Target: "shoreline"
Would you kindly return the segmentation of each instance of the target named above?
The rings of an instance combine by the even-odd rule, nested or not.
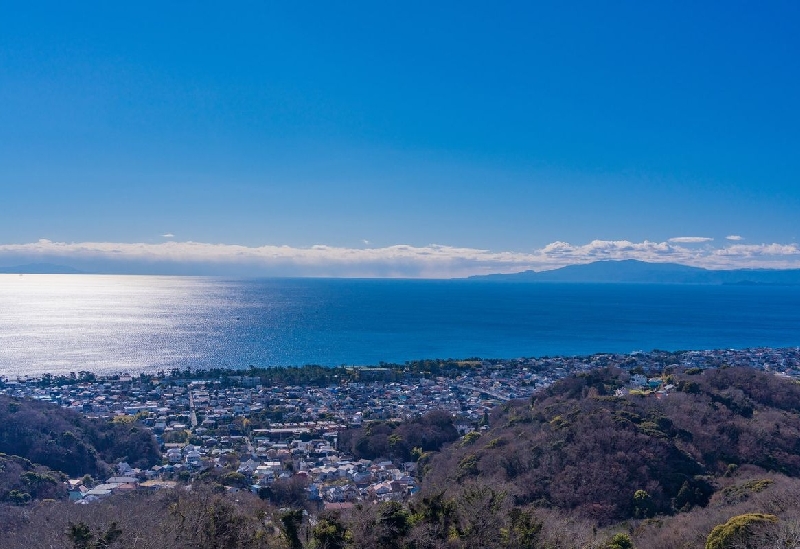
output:
[[[478,367],[492,367],[500,369],[523,368],[527,367],[560,369],[571,372],[589,366],[623,366],[632,362],[647,372],[673,365],[690,367],[737,366],[747,366],[769,371],[787,372],[790,377],[800,378],[800,345],[785,347],[750,347],[739,349],[711,349],[670,351],[657,349],[627,353],[600,352],[587,355],[551,355],[511,358],[488,358],[474,357],[455,359],[424,359],[407,361],[403,364],[381,362],[371,365],[353,365],[327,366],[312,364],[297,366],[280,366],[229,368],[230,367],[185,369],[178,368],[146,370],[132,374],[124,369],[107,373],[77,370],[65,374],[46,372],[39,375],[22,376],[0,373],[0,384],[41,382],[54,385],[104,381],[118,381],[122,379],[169,379],[204,380],[246,378],[272,379],[289,378],[305,378],[316,384],[333,381],[356,380],[365,377],[376,378],[435,374],[451,377]]]

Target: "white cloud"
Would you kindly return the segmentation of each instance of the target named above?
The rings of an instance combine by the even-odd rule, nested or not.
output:
[[[433,277],[458,277],[476,274],[517,272],[525,270],[544,270],[600,260],[634,259],[652,262],[672,262],[715,269],[736,268],[800,268],[800,246],[796,244],[727,244],[720,247],[684,246],[696,241],[639,242],[598,240],[579,245],[558,241],[529,252],[497,251],[432,244],[425,246],[397,245],[380,248],[343,248],[319,244],[309,247],[297,247],[268,245],[256,247],[227,244],[170,241],[157,244],[96,242],[66,243],[43,239],[33,243],[0,245],[0,262],[11,265],[13,261],[58,261],[89,270],[108,272],[148,272],[298,276]]]
[[[791,244],[780,244],[774,243],[772,244],[761,244],[757,245],[735,244],[715,251],[715,255],[722,255],[742,257],[781,256],[791,256],[800,254],[800,248],[797,243]]]
[[[732,241],[739,241],[743,240],[743,237],[738,235],[730,235],[725,237],[727,238],[725,239]]]
[[[168,233],[160,235],[164,238],[171,239],[175,237],[175,235],[171,233]]]
[[[701,243],[713,241],[713,238],[708,237],[688,236],[681,237],[677,237],[671,238],[667,241],[674,243]]]

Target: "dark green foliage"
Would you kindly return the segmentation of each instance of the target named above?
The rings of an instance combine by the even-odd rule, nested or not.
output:
[[[543,525],[541,521],[537,519],[529,512],[516,507],[511,509],[509,516],[509,526],[501,530],[503,541],[506,547],[510,549],[536,549],[539,545],[539,540]]]
[[[67,536],[73,544],[74,549],[88,549],[93,546],[92,542],[94,537],[88,525],[82,522],[75,524],[70,523]]]
[[[637,518],[649,518],[655,515],[656,507],[651,497],[645,490],[637,490],[633,497],[633,515]]]
[[[714,491],[713,486],[703,477],[697,476],[684,482],[675,498],[673,506],[677,511],[687,511],[696,506],[704,507],[708,502]]]
[[[76,524],[70,522],[67,532],[67,537],[72,543],[74,549],[107,549],[122,535],[122,531],[118,526],[116,522],[112,522],[104,532],[100,532],[96,535],[92,533],[90,528],[85,522],[80,522]]]
[[[458,504],[455,500],[446,498],[444,490],[427,497],[423,497],[411,504],[412,515],[411,519],[419,528],[425,532],[425,537],[435,542],[447,540],[450,534],[455,528],[458,518]]]
[[[243,474],[233,471],[225,474],[220,477],[220,481],[223,485],[244,488],[247,486],[247,478]]]
[[[452,418],[447,412],[435,411],[398,425],[387,422],[375,422],[361,428],[345,431],[340,434],[339,445],[350,452],[358,459],[394,458],[409,462],[415,458],[414,448],[418,448],[423,452],[438,451],[445,443],[458,440],[458,433],[454,427]],[[421,455],[418,451],[416,457]]]
[[[34,499],[58,499],[66,497],[67,492],[63,482],[66,478],[62,473],[50,470],[46,467],[34,464],[29,460],[16,456],[11,456],[4,454],[0,454],[0,502],[6,501],[18,505],[25,505]]]
[[[680,380],[676,385],[676,389],[679,391],[691,394],[696,394],[700,393],[700,384],[694,381],[684,380]]]
[[[257,378],[260,383],[270,386],[326,386],[345,381],[361,382],[366,381],[396,381],[408,376],[435,376],[454,377],[481,363],[480,359],[453,360],[449,359],[427,359],[398,364],[380,363],[378,368],[326,367],[315,365],[307,365],[299,367],[285,366],[261,368],[252,366],[246,370],[220,368],[185,370],[174,369],[169,373],[171,378],[188,379],[218,380],[222,386],[229,386],[241,382],[242,377]],[[51,377],[42,380],[43,386],[68,384],[83,381],[85,375],[93,375],[86,372],[79,372],[77,378],[57,377]],[[143,374],[142,379],[148,378]]]
[[[290,549],[303,549],[303,545],[300,536],[300,529],[303,517],[302,510],[299,509],[295,510],[289,510],[282,513],[280,519],[281,529]]]
[[[478,464],[479,458],[474,454],[468,454],[460,460],[458,467],[459,467],[458,478],[461,479],[466,476],[477,475],[479,471],[478,468]]]
[[[321,516],[312,531],[312,536],[315,545],[315,549],[344,549],[347,545],[348,533],[346,528],[337,515],[328,513]]]
[[[7,495],[7,500],[16,505],[25,505],[31,502],[31,494],[17,490],[10,490]]]
[[[127,461],[131,466],[147,468],[160,462],[160,451],[150,432],[136,425],[89,419],[73,411],[64,409],[55,405],[32,400],[14,399],[0,394],[0,452],[22,456],[31,461],[74,476],[86,474],[102,477],[108,473],[108,465],[118,461]]]
[[[408,532],[411,526],[409,512],[398,502],[390,501],[380,505],[378,513],[376,525],[377,538],[380,549],[395,549],[402,546],[402,539]]]

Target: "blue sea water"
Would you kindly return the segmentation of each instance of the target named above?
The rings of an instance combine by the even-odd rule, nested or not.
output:
[[[164,369],[318,364],[325,365],[363,365],[428,358],[551,356],[659,349],[663,350],[764,347],[800,346],[800,286],[729,286],[484,283],[457,281],[299,279],[234,280],[209,278],[79,275],[0,275],[0,375],[19,376],[85,370],[99,372],[126,371],[131,373]]]

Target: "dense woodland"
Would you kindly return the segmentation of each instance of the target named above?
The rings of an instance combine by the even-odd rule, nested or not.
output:
[[[800,546],[800,516],[796,511],[800,485],[797,479],[756,471],[750,471],[736,479],[726,479],[705,508],[647,519],[634,519],[602,527],[595,522],[572,513],[542,507],[518,506],[502,491],[477,481],[456,487],[451,493],[418,498],[405,505],[397,503],[363,504],[344,512],[323,512],[311,518],[300,508],[280,508],[245,491],[232,495],[212,486],[195,483],[190,487],[148,494],[138,493],[109,497],[99,504],[77,505],[64,501],[36,502],[28,506],[0,505],[0,523],[3,528],[3,547],[39,549],[58,547],[81,549],[117,548],[121,549],[216,548],[271,549],[473,549],[679,549],[795,549]]]
[[[0,501],[16,505],[24,505],[38,499],[58,499],[66,497],[67,491],[63,481],[69,477],[60,471],[54,471],[45,466],[39,465],[19,456],[0,453]]]
[[[129,463],[132,467],[148,468],[161,462],[160,450],[150,431],[131,422],[90,419],[74,411],[61,408],[52,404],[29,399],[16,399],[0,394],[0,452],[10,455],[21,456],[35,464],[76,477],[88,474],[97,478],[108,476],[110,465],[122,461]],[[0,501],[6,496],[7,486],[0,484]]]
[[[800,384],[744,368],[729,368],[666,374],[676,390],[659,398],[657,394],[614,396],[617,389],[627,384],[629,374],[614,367],[568,378],[537,394],[531,402],[513,402],[496,409],[490,418],[491,429],[479,435],[475,433],[428,462],[426,484],[432,490],[477,479],[500,486],[520,504],[533,504],[568,510],[603,523],[682,511],[707,504],[714,491],[714,481],[744,465],[755,465],[764,470],[792,476],[800,476]],[[642,489],[647,493],[646,505],[633,496]]]
[[[457,440],[459,436],[448,412],[435,411],[408,421],[402,422],[374,421],[361,428],[348,430],[340,433],[339,448],[351,453],[356,459],[377,459],[382,457],[407,462],[418,458],[424,453],[440,450],[444,444]]]
[[[257,379],[258,383],[268,386],[313,386],[322,387],[342,382],[401,381],[410,375],[455,377],[472,368],[478,367],[485,361],[475,358],[462,360],[448,359],[430,359],[409,361],[403,364],[389,363],[380,363],[378,367],[328,367],[316,365],[293,366],[257,367],[252,366],[246,369],[216,368],[206,369],[178,369],[164,370],[151,374],[141,373],[138,378],[143,381],[168,377],[173,379],[192,380],[215,380],[226,386],[241,383],[243,379]],[[41,386],[58,386],[97,382],[98,378],[93,372],[79,371],[60,375],[44,374],[38,382]],[[119,379],[120,375],[112,375],[109,379]],[[4,383],[0,377],[0,387]]]
[[[0,520],[8,547],[142,548],[159,549],[170,547],[412,549],[485,547],[511,549],[734,548],[799,549],[800,539],[800,383],[743,368],[701,370],[673,367],[662,374],[674,388],[668,395],[616,393],[629,382],[629,373],[612,367],[568,378],[524,401],[511,402],[492,411],[487,428],[458,439],[446,415],[434,413],[405,424],[377,423],[351,432],[341,440],[359,456],[418,460],[424,490],[407,503],[360,504],[348,511],[320,513],[310,506],[304,515],[301,486],[277,486],[273,494],[227,493],[232,484],[222,475],[209,474],[187,486],[158,493],[116,496],[86,507],[58,501],[0,506]],[[16,457],[3,456],[4,471],[15,467],[21,483],[57,473]],[[53,485],[40,480],[43,491]]]

